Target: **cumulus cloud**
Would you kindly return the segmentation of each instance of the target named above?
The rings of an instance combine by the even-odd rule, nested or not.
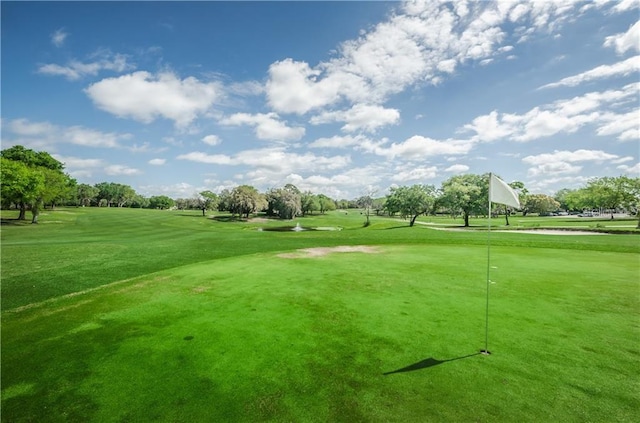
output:
[[[85,76],[96,76],[100,71],[107,70],[119,73],[135,69],[135,65],[128,62],[128,56],[121,54],[114,54],[108,51],[100,51],[91,56],[91,61],[84,62],[74,59],[70,61],[65,65],[51,64],[43,64],[38,67],[38,73],[56,76],[63,76],[69,80],[77,80]]]
[[[433,166],[431,167],[418,167],[410,169],[405,170],[397,169],[395,174],[391,178],[392,181],[397,182],[402,182],[413,181],[422,180],[420,181],[431,179],[436,177],[437,173],[437,167]]]
[[[544,85],[539,88],[551,88],[563,86],[573,87],[583,83],[606,78],[626,76],[640,72],[640,56],[635,56],[611,65],[602,65],[588,71],[572,76],[561,79],[560,81]]]
[[[154,158],[156,159],[150,159],[148,163],[152,165],[159,166],[163,165],[166,163],[166,159],[158,158]]]
[[[472,140],[487,142],[507,138],[514,141],[525,142],[562,133],[573,133],[586,125],[597,125],[598,135],[617,135],[622,140],[630,139],[635,135],[633,121],[638,112],[637,107],[627,112],[618,110],[637,97],[640,87],[640,83],[633,83],[625,86],[621,89],[587,93],[570,99],[559,100],[553,103],[536,107],[523,114],[499,114],[495,111],[476,118],[469,124],[464,125],[462,130],[475,132]]]
[[[140,174],[141,172],[140,170],[123,165],[110,165],[106,167],[105,166],[104,170],[107,175],[114,176],[124,175],[129,176]]]
[[[314,148],[344,148],[361,145],[369,140],[362,135],[350,136],[352,135],[341,136],[337,135],[332,137],[325,137],[317,139],[308,145],[309,147]]]
[[[54,31],[51,35],[51,41],[53,45],[57,47],[61,47],[63,46],[65,41],[69,34],[63,29],[65,28],[61,28]]]
[[[389,125],[397,124],[400,119],[400,114],[398,110],[375,105],[357,104],[350,109],[342,111],[327,111],[311,118],[309,123],[316,125],[337,122],[343,122],[347,123],[342,127],[342,131],[349,132],[363,131],[366,132],[375,132],[378,128]]]
[[[201,152],[192,152],[177,156],[177,159],[209,164],[240,166],[248,166],[258,170],[267,171],[274,174],[285,174],[304,170],[310,172],[323,170],[323,171],[343,168],[349,164],[351,160],[349,156],[320,156],[310,153],[299,154],[285,151],[283,148],[266,148],[242,151],[232,156],[219,154],[211,155]]]
[[[221,84],[217,81],[203,82],[194,77],[180,78],[172,72],[163,72],[155,75],[145,71],[140,71],[117,77],[104,79],[89,86],[85,91],[97,107],[119,117],[131,118],[144,123],[150,123],[160,117],[174,121],[177,128],[185,128],[199,116],[210,110],[216,100],[220,99],[222,92]]]
[[[221,143],[221,139],[216,135],[207,135],[201,139],[202,142],[208,145],[213,146],[219,145]]]
[[[444,170],[445,172],[456,173],[464,173],[468,171],[470,169],[469,166],[460,164],[456,164],[449,167]]]
[[[246,125],[253,126],[257,138],[264,140],[281,141],[295,141],[300,139],[304,136],[306,131],[304,127],[288,127],[286,123],[282,122],[277,114],[272,112],[265,114],[260,113],[256,114],[241,113],[237,113],[222,119],[218,122],[223,125],[237,126]]]
[[[57,160],[64,164],[66,170],[73,169],[73,170],[84,169],[93,169],[98,168],[104,166],[104,163],[102,159],[94,159],[80,158],[72,156],[63,156],[56,154],[51,155]]]
[[[621,157],[598,150],[591,150],[581,149],[574,151],[556,151],[544,154],[527,156],[522,159],[523,162],[532,166],[528,171],[529,177],[534,177],[544,175],[554,175],[577,174],[582,170],[582,166],[577,165],[574,163],[587,162],[597,162],[614,161]]]
[[[516,25],[527,28],[528,38],[538,31],[552,31],[560,27],[563,22],[579,13],[580,1],[530,2],[518,4],[514,2],[456,2],[456,6],[437,2],[405,2],[385,21],[380,23],[356,39],[346,41],[338,47],[336,57],[315,66],[289,58],[272,64],[265,87],[268,103],[276,112],[304,114],[312,110],[329,106],[343,100],[356,104],[361,103],[377,104],[415,84],[426,83],[438,84],[458,67],[469,62],[487,64],[497,55],[510,51],[512,46],[501,45],[506,38],[506,28]]]
[[[416,135],[400,143],[392,143],[389,147],[379,146],[373,148],[373,153],[390,159],[399,158],[411,161],[422,160],[428,157],[443,155],[460,155],[467,154],[474,146],[474,142],[467,140],[448,140],[442,141],[436,140],[426,137]]]
[[[618,54],[624,54],[626,51],[631,50],[640,51],[640,20],[633,24],[626,33],[622,33],[606,37],[604,44],[605,47],[613,47]]]
[[[633,177],[640,177],[640,161],[633,166],[623,165],[618,166],[617,169],[618,169],[627,174],[632,176]]]
[[[10,133],[36,141],[40,141],[36,144],[50,147],[59,143],[68,143],[81,146],[109,148],[123,148],[122,141],[128,140],[132,138],[131,134],[111,132],[107,133],[92,129],[79,126],[63,127],[52,124],[48,122],[32,122],[23,118],[8,121],[7,126]]]

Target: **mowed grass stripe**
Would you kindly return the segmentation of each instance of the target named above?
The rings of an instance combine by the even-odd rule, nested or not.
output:
[[[72,298],[64,298],[49,307],[4,315],[2,345],[3,420],[12,421],[581,421],[633,421],[637,413],[638,336],[637,255],[611,252],[502,246],[493,247],[490,326],[490,356],[472,355],[484,346],[484,312],[486,249],[480,245],[408,245],[382,245],[378,254],[346,253],[313,258],[285,259],[272,252],[217,260],[180,267]],[[387,374],[427,359],[446,360],[465,357],[416,371]]]

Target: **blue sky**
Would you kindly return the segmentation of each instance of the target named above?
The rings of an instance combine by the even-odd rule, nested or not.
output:
[[[384,196],[392,186],[422,183],[437,185],[455,174],[495,172],[508,182],[523,181],[530,192],[552,194],[560,188],[578,188],[595,176],[640,175],[640,113],[639,109],[640,31],[638,0],[598,0],[590,2],[564,0],[531,2],[308,2],[2,2],[2,149],[18,144],[49,152],[66,165],[66,170],[81,183],[124,182],[145,196],[165,194],[175,198],[247,184],[262,191],[292,183],[302,190],[350,199],[371,192]]]

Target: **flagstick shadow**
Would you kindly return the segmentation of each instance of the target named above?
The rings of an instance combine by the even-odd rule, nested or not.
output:
[[[384,376],[397,373],[409,372],[412,371],[420,370],[432,367],[448,362],[469,358],[481,354],[480,352],[471,354],[464,356],[448,359],[442,360],[438,360],[434,358],[429,358],[399,369],[392,371],[383,373]]]

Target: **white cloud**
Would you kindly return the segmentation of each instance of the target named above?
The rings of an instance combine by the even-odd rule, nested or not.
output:
[[[564,78],[560,81],[544,85],[539,88],[551,88],[563,86],[573,87],[583,83],[606,78],[626,76],[636,73],[640,70],[640,56],[635,56],[611,65],[602,65],[588,71],[572,76]]]
[[[104,170],[107,175],[115,176],[122,175],[130,176],[140,174],[141,172],[140,170],[122,165],[108,165]]]
[[[351,135],[342,136],[336,135],[336,136],[325,138],[320,138],[307,145],[311,148],[345,148],[359,145],[367,141],[367,138],[362,135],[351,136]]]
[[[44,136],[52,133],[57,130],[56,126],[48,122],[31,122],[27,119],[22,118],[9,121],[8,126],[9,130],[15,134],[23,136]]]
[[[222,93],[222,88],[220,82],[202,82],[193,76],[182,79],[170,72],[164,72],[154,75],[145,71],[141,71],[117,77],[104,79],[89,86],[85,91],[97,107],[119,117],[127,117],[145,123],[150,123],[159,117],[175,121],[176,127],[185,128],[199,116],[207,112],[220,97]]]
[[[51,155],[57,160],[64,164],[65,170],[74,173],[80,172],[82,170],[83,173],[90,173],[87,169],[97,169],[103,167],[104,163],[102,159],[90,159],[80,158],[72,156],[63,156],[56,154]]]
[[[61,47],[63,46],[65,41],[69,34],[63,30],[65,29],[64,28],[60,28],[51,34],[51,41],[53,45],[57,47]]]
[[[343,122],[347,123],[342,127],[342,131],[349,132],[361,131],[370,132],[374,132],[379,128],[388,125],[398,124],[401,115],[397,109],[390,109],[375,105],[357,104],[350,109],[342,111],[338,111],[324,112],[317,116],[311,118],[309,123],[316,125],[337,122]]]
[[[52,147],[54,144],[63,143],[68,143],[83,146],[91,147],[118,148],[122,147],[121,141],[128,140],[132,138],[131,134],[125,133],[117,133],[113,132],[107,133],[79,126],[62,127],[46,122],[32,122],[26,119],[22,118],[13,120],[8,122],[7,127],[10,132],[23,137],[29,137],[39,145]]]
[[[640,161],[633,166],[621,165],[616,168],[619,169],[625,173],[630,175],[634,177],[640,177]]]
[[[91,58],[95,61],[87,62],[82,62],[74,59],[70,61],[64,66],[56,64],[46,64],[38,66],[38,73],[56,76],[63,76],[70,80],[77,80],[85,76],[94,76],[103,70],[108,70],[120,73],[135,69],[135,65],[127,62],[127,56],[122,54],[113,54],[109,51],[104,50],[96,52]]]
[[[304,127],[290,127],[281,121],[276,113],[258,114],[237,113],[222,119],[218,122],[223,125],[239,126],[244,125],[254,126],[256,137],[263,140],[284,141],[295,141],[301,139],[304,135],[306,131]]]
[[[211,155],[201,152],[189,152],[191,153],[182,154],[177,156],[176,159],[181,160],[185,160],[202,163],[211,164],[223,164],[227,165],[232,164],[232,160],[229,156],[221,154]]]
[[[269,69],[269,78],[265,87],[269,104],[274,110],[285,113],[294,113],[303,114],[312,109],[331,104],[339,99],[340,83],[336,78],[328,77],[317,80],[322,71],[314,70],[305,62],[295,62],[290,58],[285,60],[273,63]]]
[[[532,155],[524,157],[522,161],[528,164],[538,165],[556,161],[572,162],[595,161],[599,162],[612,160],[618,158],[619,156],[612,154],[606,153],[600,150],[589,150],[582,149],[574,151],[559,151],[557,150],[552,153],[548,153],[537,155]]]
[[[288,152],[281,148],[277,147],[275,148],[269,148],[248,150],[242,151],[232,156],[218,154],[214,155],[210,155],[202,152],[193,152],[177,156],[177,159],[209,164],[240,166],[248,166],[254,169],[253,172],[257,171],[266,172],[279,175],[300,171],[323,171],[343,168],[349,164],[351,160],[349,156],[331,156],[333,157],[320,156],[309,153],[300,154]]]
[[[625,114],[607,113],[602,115],[600,120],[605,123],[597,128],[596,133],[601,136],[618,135],[617,139],[621,141],[640,140],[640,111],[637,109]]]
[[[216,135],[207,135],[201,139],[202,142],[208,145],[213,146],[219,145],[221,143],[221,139]]]
[[[437,167],[433,166],[431,167],[419,167],[407,170],[401,170],[397,169],[395,174],[391,178],[392,181],[397,182],[403,182],[421,180],[425,180],[435,178],[437,174]]]
[[[462,130],[472,131],[476,133],[471,140],[488,142],[507,138],[514,141],[525,142],[562,133],[572,133],[587,125],[600,125],[599,134],[606,135],[614,134],[618,131],[629,131],[620,135],[620,139],[631,139],[634,133],[633,121],[638,112],[637,108],[630,112],[619,113],[618,109],[637,97],[640,87],[640,83],[634,83],[625,86],[621,89],[587,93],[581,96],[557,101],[553,103],[536,107],[523,114],[504,114],[500,115],[494,110],[488,115],[480,116],[474,119],[471,124],[464,125]]]
[[[607,153],[600,150],[589,150],[581,149],[574,151],[556,151],[544,154],[527,156],[522,159],[523,162],[533,166],[527,171],[530,177],[545,175],[577,174],[582,170],[582,166],[576,165],[573,163],[586,162],[597,162],[614,161],[620,157],[616,155]]]
[[[421,136],[414,136],[400,143],[394,143],[387,147],[379,146],[373,149],[374,153],[391,159],[396,158],[400,158],[411,161],[416,160],[421,160],[429,157],[441,155],[460,155],[467,154],[474,146],[474,142],[466,140],[449,140],[441,141]]]
[[[148,163],[152,165],[159,166],[163,165],[166,163],[166,159],[156,158],[155,159],[151,159]]]
[[[434,2],[405,2],[385,21],[362,33],[359,38],[342,43],[337,50],[337,57],[314,66],[288,58],[272,64],[265,87],[268,103],[276,112],[304,114],[312,110],[332,105],[342,100],[357,103],[379,104],[410,86],[426,82],[438,85],[459,66],[472,61],[487,64],[494,56],[510,51],[512,47],[500,45],[506,38],[505,28],[514,25],[529,25],[525,35],[530,38],[537,31],[553,31],[558,29],[564,21],[581,12],[575,9],[583,3],[576,1],[523,3],[518,5],[511,2],[479,2],[459,4],[452,9],[450,4]]]
[[[445,172],[456,173],[464,173],[468,171],[470,169],[469,166],[460,164],[456,164],[449,167],[444,170]]]
[[[640,51],[640,20],[633,24],[626,33],[622,33],[606,37],[604,44],[605,47],[614,47],[618,54],[624,54],[626,51],[631,50]]]

